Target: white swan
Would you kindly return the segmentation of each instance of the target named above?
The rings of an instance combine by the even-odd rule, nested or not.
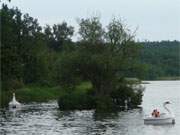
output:
[[[175,122],[175,117],[172,111],[169,110],[171,109],[168,109],[166,105],[170,104],[170,102],[169,101],[165,102],[163,104],[164,109],[168,112],[166,113],[161,113],[159,117],[151,116],[153,115],[145,117],[144,119],[144,123],[147,124],[174,124]]]
[[[9,107],[10,109],[15,108],[20,108],[21,106],[21,104],[17,101],[16,100],[15,93],[13,93],[13,98],[11,102],[9,102]]]

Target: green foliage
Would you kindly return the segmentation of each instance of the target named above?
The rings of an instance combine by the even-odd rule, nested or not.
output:
[[[20,45],[19,44],[19,34],[17,30],[19,24],[19,20],[21,16],[21,14],[19,10],[17,9],[11,10],[13,9],[7,9],[9,8],[5,5],[2,5],[2,8],[0,12],[1,20],[2,20],[1,23],[2,27],[1,28],[1,75],[3,82],[2,81],[2,86],[6,86],[3,84],[8,84],[8,80],[11,79],[11,81],[14,80],[20,80],[20,79],[22,76],[22,66],[21,62],[22,60],[20,56],[19,55],[19,51],[18,49]],[[8,86],[6,85],[7,86],[3,88],[5,88]],[[14,21],[13,19],[14,17]],[[10,37],[12,38],[9,38]]]
[[[52,99],[57,99],[63,92],[61,87],[55,87],[39,86],[36,85],[36,86],[31,85],[33,86],[28,86],[22,89],[18,90],[17,91],[17,95],[19,100],[24,102],[28,102],[32,100],[38,102],[48,101]]]
[[[37,101],[42,101],[50,99],[54,97],[60,96],[59,103],[61,109],[90,109],[111,110],[114,106],[121,105],[124,99],[131,97],[133,106],[140,104],[142,96],[142,93],[138,92],[131,88],[126,84],[120,87],[123,82],[123,77],[138,77],[143,78],[144,73],[146,70],[146,66],[141,64],[138,59],[138,56],[141,48],[139,44],[134,42],[134,35],[125,26],[121,21],[122,20],[113,19],[106,28],[103,28],[99,18],[97,17],[82,19],[79,22],[79,33],[81,40],[76,42],[72,42],[72,37],[74,33],[74,28],[65,22],[51,26],[48,25],[44,28],[40,26],[37,19],[35,19],[27,14],[22,14],[18,8],[9,8],[3,4],[0,12],[2,23],[1,32],[2,30],[1,61],[1,68],[2,78],[1,83],[3,91],[8,93],[15,89],[18,97],[22,101],[30,100]],[[63,88],[56,91],[52,90],[55,86],[60,86]],[[33,84],[40,87],[39,88],[27,87]],[[122,98],[121,104],[113,100],[118,100]],[[81,82],[89,82],[82,85]]]
[[[115,108],[115,104],[113,102],[111,97],[109,96],[101,96],[103,97],[98,97],[96,100],[96,111],[99,112],[108,112],[109,111],[110,112],[114,110]]]
[[[41,86],[33,85],[29,85],[15,91],[14,90],[8,91],[1,91],[0,94],[0,107],[2,107],[7,106],[10,100],[12,100],[12,93],[15,92],[16,92],[16,96],[19,102],[20,101],[22,103],[26,103],[34,101],[35,102],[46,102],[50,100],[54,100],[59,98],[59,96],[64,94],[64,92],[61,87],[53,87]]]
[[[19,9],[9,9],[4,3],[0,12],[2,22],[1,23],[2,27],[1,28],[1,64],[2,82],[1,82],[3,90],[9,90],[13,88],[15,89],[24,84],[36,83],[40,83],[49,85],[49,84],[54,81],[50,81],[54,76],[50,73],[54,73],[56,71],[50,72],[54,68],[51,61],[56,59],[55,53],[49,50],[47,43],[45,39],[44,33],[42,33],[42,29],[39,25],[37,19],[31,18],[28,14],[22,15]],[[16,87],[13,82],[16,82],[16,84],[20,84]]]
[[[108,41],[111,45],[113,50],[114,48],[115,50],[119,48],[120,46],[128,41],[132,41],[134,37],[134,34],[133,36],[128,28],[126,28],[125,24],[122,23],[122,21],[115,18],[109,23],[108,27],[107,25],[108,32],[106,33],[106,37],[107,43]]]
[[[160,42],[147,42],[141,43],[141,44],[143,48],[141,52],[141,56],[140,58],[142,63],[146,64],[147,68],[147,73],[145,77],[145,79],[157,79],[163,77],[175,77],[180,76],[180,57],[179,53],[180,49],[180,42],[176,41],[162,41]]]
[[[62,51],[63,48],[68,45],[71,44],[71,37],[73,36],[74,32],[74,28],[72,26],[68,26],[66,22],[64,22],[60,24],[54,24],[52,27],[48,25],[47,24],[44,30],[44,34],[47,42],[48,42],[48,46],[52,49],[56,51]]]
[[[78,85],[72,90],[73,89],[69,90],[68,89],[62,94],[61,94],[58,100],[58,102],[60,109],[65,110],[69,110],[80,109],[78,110],[86,109],[90,109],[95,108],[95,101],[92,90],[92,86],[90,82],[84,82]]]
[[[85,80],[90,82],[92,84],[95,103],[96,101],[95,107],[96,109],[105,110],[111,110],[116,104],[116,102],[113,102],[113,98],[111,95],[113,91],[119,91],[118,85],[123,82],[119,82],[119,78],[129,75],[130,70],[136,72],[141,66],[138,65],[136,57],[138,53],[138,49],[136,44],[131,37],[133,37],[124,29],[120,27],[123,25],[118,25],[122,22],[116,23],[118,22],[111,22],[118,29],[114,30],[110,30],[112,34],[122,34],[117,30],[124,30],[123,35],[115,44],[111,43],[105,43],[98,38],[101,36],[88,36],[93,35],[94,31],[99,31],[99,27],[94,27],[94,25],[101,26],[100,21],[92,19],[81,20],[83,24],[80,25],[80,31],[84,33],[80,35],[82,36],[83,42],[79,43],[75,51],[63,53],[60,62],[59,73],[60,71],[59,77],[61,84],[68,88],[73,90],[76,85]],[[68,109],[71,105],[74,109],[75,107],[79,108],[79,104],[81,101],[81,99],[78,99],[82,93],[78,96],[79,94],[70,93],[70,94],[64,96],[59,102],[60,107],[64,108],[68,106]],[[132,104],[135,106],[140,103],[142,96],[137,96],[132,88],[128,92],[128,86],[124,85],[123,90],[125,89],[126,92],[120,91],[119,96],[126,97],[126,100],[130,96],[133,100]],[[91,39],[84,38],[84,35],[88,30],[88,35],[85,35]],[[85,93],[84,97],[89,96],[93,96]],[[138,102],[136,98],[141,98]],[[91,26],[93,29],[93,31],[90,31]],[[67,104],[62,107],[61,104]],[[85,106],[83,107],[89,108],[89,106]],[[109,31],[105,34],[108,35]],[[127,95],[131,93],[133,95]],[[123,103],[125,99],[123,97]]]
[[[58,102],[60,109],[65,110],[72,110],[76,109],[80,110],[85,109],[90,109],[95,108],[94,105],[95,107],[95,102],[94,97],[85,93],[81,93],[71,92],[72,93],[67,93],[63,96],[59,98]]]
[[[136,90],[132,89],[134,88],[128,85],[129,84],[123,83],[121,82],[116,90],[114,90],[111,94],[112,97],[114,102],[115,102],[116,105],[123,106],[125,105],[125,100],[129,101],[128,102],[128,106],[133,108],[134,107],[135,107],[141,104],[142,100],[143,93],[143,89],[141,88]]]
[[[104,29],[102,28],[102,24],[100,23],[100,19],[97,17],[91,17],[93,18],[81,19],[79,22],[79,26],[80,26],[79,30],[79,34],[80,34],[82,40],[93,44],[98,42],[102,42],[103,40],[104,33]]]

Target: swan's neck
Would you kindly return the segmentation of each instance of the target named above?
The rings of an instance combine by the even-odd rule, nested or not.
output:
[[[171,114],[170,108],[169,110],[168,107],[165,105],[167,104],[164,105],[165,111],[166,109],[168,113]]]
[[[15,102],[16,100],[15,93],[13,93],[13,97],[12,101]]]

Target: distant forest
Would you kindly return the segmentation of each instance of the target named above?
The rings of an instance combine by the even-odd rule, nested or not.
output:
[[[178,41],[163,41],[159,42],[143,42],[139,43],[142,45],[141,57],[140,55],[141,62],[146,64],[146,74],[144,79],[148,79],[152,80],[161,78],[166,77],[176,77],[180,76],[180,42]]]

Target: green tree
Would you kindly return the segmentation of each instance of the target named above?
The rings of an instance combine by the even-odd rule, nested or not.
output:
[[[66,22],[62,22],[61,24],[53,25],[52,30],[53,30],[54,44],[52,44],[52,48],[56,50],[62,50],[63,47],[70,42],[71,42],[71,39],[74,33],[74,28],[72,26],[68,26]]]
[[[88,18],[88,25],[84,25],[80,24],[80,28],[81,34],[83,41],[78,44],[78,48],[74,51],[70,53],[64,55],[60,62],[60,67],[61,83],[69,86],[73,86],[77,85],[80,81],[89,81],[92,83],[95,96],[97,100],[97,104],[98,108],[110,108],[107,106],[105,107],[104,104],[101,104],[104,98],[109,99],[108,102],[110,101],[113,102],[111,95],[111,93],[115,90],[119,91],[120,88],[117,87],[119,84],[124,82],[118,80],[127,76],[126,68],[130,68],[136,71],[139,67],[134,68],[136,57],[138,52],[137,46],[129,34],[125,34],[120,38],[116,44],[110,43],[105,43],[99,40],[102,35],[92,36],[94,33],[94,31],[99,31],[99,27],[95,27],[91,32],[89,29],[94,26],[94,23],[89,22]],[[118,25],[115,23],[117,30],[110,30],[111,34],[115,35],[122,32],[117,31],[122,29],[117,28],[120,27],[119,22]],[[116,47],[115,49],[109,49],[112,45]],[[128,88],[130,92],[134,93],[132,88]],[[109,106],[113,105],[115,103],[108,103]],[[108,31],[105,35],[110,35]],[[123,87],[127,87],[125,83]],[[137,92],[137,96],[141,93]],[[98,26],[101,26],[100,21]],[[124,41],[119,43],[119,40]],[[126,31],[124,28],[124,34]],[[85,32],[88,31],[88,34]],[[81,31],[83,28],[83,32]]]
[[[40,82],[43,80],[47,80],[48,66],[48,60],[47,56],[48,48],[46,47],[46,43],[42,29],[39,25],[37,19],[35,19],[31,17],[27,14],[23,15],[22,14],[17,8],[15,10],[14,8],[10,9],[5,5],[3,3],[0,13],[2,21],[1,24],[2,24],[1,31],[1,44],[1,67],[2,81],[1,79],[3,89],[14,89],[21,86],[25,83],[25,84],[29,83]]]
[[[104,29],[102,28],[102,24],[100,22],[100,18],[96,17],[91,17],[93,18],[81,19],[79,22],[79,26],[80,26],[79,30],[79,34],[80,34],[82,40],[88,42],[92,43],[92,44],[96,43],[101,42],[103,41],[104,33]]]
[[[3,4],[0,12],[1,20],[1,70],[2,84],[2,88],[8,89],[7,88],[7,86],[9,86],[17,84],[18,82],[22,82],[22,77],[23,73],[22,71],[23,67],[22,63],[22,59],[19,54],[19,49],[21,45],[21,36],[19,24],[21,23],[21,14],[19,10],[17,9],[10,9],[6,6],[8,5]]]

